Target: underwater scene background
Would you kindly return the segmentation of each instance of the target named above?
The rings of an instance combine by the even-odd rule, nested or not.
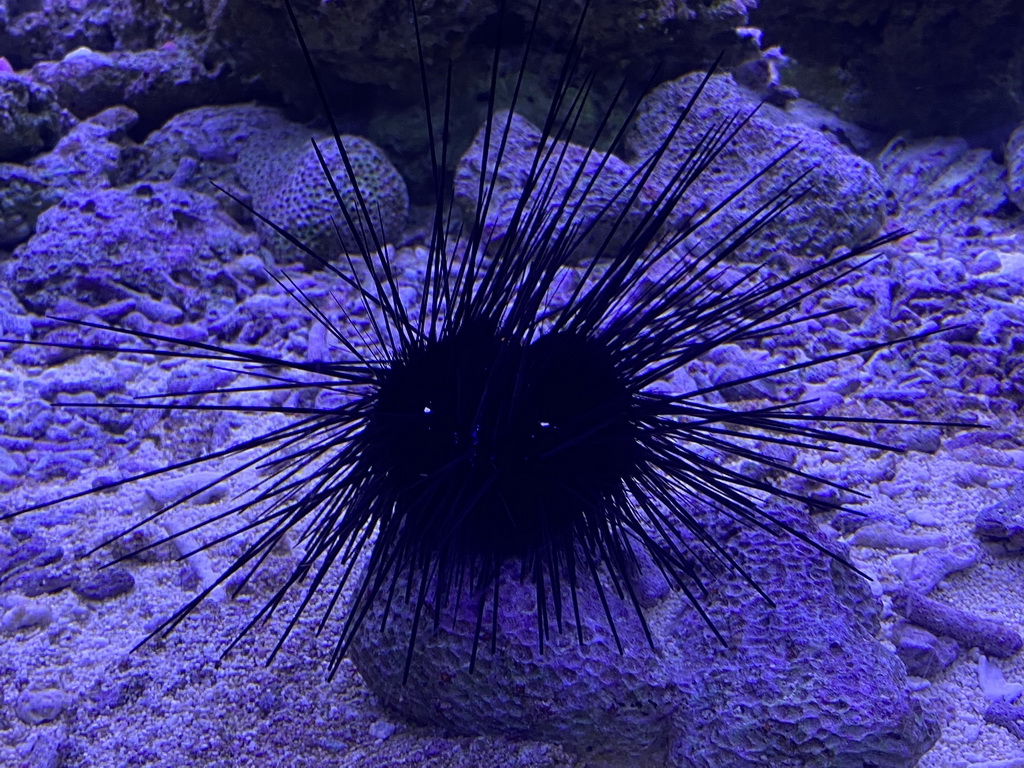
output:
[[[493,1],[435,0],[410,7],[400,0],[295,0],[295,12],[347,152],[339,154],[282,0],[0,1],[0,558],[0,766],[663,766],[1024,766],[1024,451],[1024,14],[1015,0],[970,4],[753,0],[545,2]],[[345,358],[336,328],[360,351],[377,326],[364,291],[373,274],[351,254],[372,250],[408,307],[421,307],[438,225],[453,233],[478,225],[484,242],[514,239],[524,197],[553,221],[571,208],[571,224],[614,221],[626,240],[706,136],[741,121],[659,224],[679,236],[619,310],[640,312],[644,293],[703,243],[734,243],[713,279],[727,283],[753,271],[771,287],[884,234],[907,230],[846,270],[821,268],[827,287],[802,295],[778,291],[805,320],[773,334],[718,342],[651,386],[655,391],[704,392],[718,410],[800,406],[813,417],[845,416],[826,452],[766,439],[722,467],[808,502],[772,510],[763,529],[708,509],[701,521],[765,594],[731,568],[700,570],[706,616],[641,557],[635,601],[580,587],[588,643],[570,629],[537,648],[537,586],[505,562],[500,642],[482,642],[476,611],[419,627],[420,653],[410,665],[405,652],[415,623],[402,584],[386,629],[377,605],[340,660],[336,627],[359,602],[358,582],[312,592],[311,607],[276,645],[302,595],[286,595],[279,615],[236,638],[298,566],[306,544],[291,535],[273,543],[251,577],[217,578],[253,546],[258,509],[236,509],[241,494],[268,474],[231,456],[193,466],[190,461],[290,425],[302,409],[343,407],[309,382],[249,391],[246,409],[226,407],[232,388],[253,386],[242,361],[193,355],[205,344],[309,365]],[[559,144],[559,172],[594,180],[582,191],[561,179],[530,187],[549,103],[557,94],[578,105],[579,135]],[[734,235],[773,191],[755,180],[785,152],[774,182],[797,192],[762,230]],[[371,250],[343,219],[321,162],[335,173],[340,196],[387,240]],[[449,129],[442,191],[433,178],[423,85],[428,85],[434,126]],[[597,276],[582,257],[560,265],[552,302]],[[136,647],[185,604],[208,592],[179,626]],[[145,335],[186,341],[170,355],[149,355]],[[506,140],[498,163],[484,127],[490,113]],[[613,208],[647,166],[633,211]],[[349,554],[356,574],[369,565],[366,539]],[[436,223],[437,198],[453,202],[451,219]],[[577,57],[578,80],[561,82],[563,64]],[[481,178],[495,191],[480,207]]]

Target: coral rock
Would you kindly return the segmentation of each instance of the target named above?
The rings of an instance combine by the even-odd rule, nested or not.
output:
[[[408,192],[403,179],[381,150],[367,140],[353,136],[342,136],[343,146],[352,166],[357,186],[352,184],[333,137],[319,138],[317,143],[359,235],[370,249],[391,242],[402,234],[408,213]],[[307,142],[305,151],[290,157],[290,172],[275,193],[255,202],[257,210],[298,238],[322,258],[330,262],[341,249],[359,253],[358,241],[339,207],[331,185],[325,177],[317,154]],[[257,228],[276,253],[287,253],[295,248],[261,221]],[[369,214],[374,233],[365,228],[365,213]],[[358,186],[362,200],[355,191]]]
[[[52,89],[29,78],[12,73],[0,71],[0,161],[21,160],[53,147],[74,121],[62,110]]]
[[[568,222],[583,228],[596,224],[585,240],[566,259],[571,262],[584,262],[604,241],[611,226],[625,210],[633,192],[627,184],[634,171],[618,157],[573,143],[548,139],[543,150],[538,149],[543,138],[540,129],[519,115],[503,111],[495,114],[491,127],[486,172],[483,166],[486,126],[481,128],[472,145],[462,157],[456,169],[454,183],[455,200],[467,211],[476,213],[481,175],[486,179],[484,194],[493,186],[485,218],[484,240],[495,246],[506,233],[518,207],[522,206],[520,213],[538,211],[545,217],[542,222],[521,222],[520,226],[564,226]],[[634,204],[618,227],[620,233],[633,232],[643,212]],[[533,173],[534,196],[544,195],[547,202],[542,206],[539,201],[523,201],[524,192]],[[496,179],[495,167],[499,146],[502,150]],[[536,168],[532,168],[538,155],[545,160]],[[613,243],[605,250],[614,254]]]
[[[289,121],[274,109],[249,105],[199,107],[176,116],[148,137],[144,145],[148,156],[144,177],[163,180],[173,179],[176,184],[206,192],[211,180],[250,203],[255,211],[291,232],[325,259],[331,260],[342,248],[356,245],[310,142],[309,128]],[[354,136],[341,137],[369,212],[383,242],[392,242],[403,233],[409,206],[407,185],[381,149],[365,139]],[[333,138],[320,136],[316,139],[349,211],[355,215],[360,207]],[[302,253],[260,220],[255,225],[265,245],[283,259],[299,257]],[[193,159],[191,167],[183,168],[182,159]],[[248,212],[237,211],[238,218],[244,218]],[[343,236],[340,243],[335,223]]]
[[[228,261],[256,247],[255,237],[247,235],[208,198],[164,183],[140,183],[124,189],[102,189],[72,193],[40,216],[37,235],[17,249],[5,272],[6,282],[22,302],[34,312],[50,311],[64,297],[73,297],[84,304],[101,305],[120,292],[158,298],[193,315],[201,314],[209,302],[217,302],[217,291],[210,291]]]
[[[1006,553],[1017,554],[1024,552],[1024,487],[1017,487],[1006,499],[984,508],[978,514],[975,521],[975,533],[984,542]]]
[[[925,629],[906,622],[899,622],[893,630],[893,640],[897,648],[897,653],[906,667],[908,674],[926,678],[933,678],[955,661],[959,653],[958,644],[949,638],[940,638]]]
[[[470,734],[500,734],[556,741],[596,765],[656,765],[717,767],[728,765],[817,766],[865,764],[896,767],[912,765],[936,740],[939,730],[907,693],[905,670],[897,657],[875,641],[878,605],[859,577],[789,536],[743,529],[719,519],[712,525],[714,537],[730,541],[730,550],[777,604],[773,609],[733,572],[709,576],[710,596],[703,603],[729,644],[723,648],[684,596],[670,591],[647,611],[656,649],[649,648],[627,603],[609,600],[626,653],[617,653],[596,594],[580,589],[585,646],[578,647],[573,617],[567,616],[561,634],[553,626],[543,654],[538,651],[534,585],[518,583],[513,567],[506,570],[501,588],[501,617],[496,654],[490,655],[488,632],[481,640],[475,672],[467,672],[476,623],[472,599],[464,599],[453,622],[445,607],[436,631],[426,606],[407,685],[401,685],[413,609],[396,595],[385,632],[379,633],[383,599],[378,601],[357,635],[351,654],[368,685],[390,706],[415,720]],[[788,521],[815,538],[805,517],[781,511]]]
[[[687,198],[702,201],[701,209],[684,213],[707,213],[721,200],[759,172],[784,151],[795,146],[787,160],[768,174],[767,180],[754,185],[700,231],[709,245],[766,201],[780,186],[797,181],[796,191],[813,190],[785,212],[770,227],[755,234],[739,252],[748,261],[759,262],[776,251],[789,254],[826,253],[839,246],[847,246],[871,236],[884,221],[884,190],[875,168],[826,135],[771,104],[760,104],[758,99],[735,83],[730,75],[712,75],[656,170],[654,180],[666,183],[680,163],[686,159],[704,133],[733,120],[733,124],[758,110],[694,183]],[[631,152],[641,159],[649,157],[662,144],[704,76],[698,72],[661,85],[645,97],[626,141]],[[810,170],[803,183],[796,179]]]

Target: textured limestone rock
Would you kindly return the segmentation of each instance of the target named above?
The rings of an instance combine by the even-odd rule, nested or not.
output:
[[[268,218],[294,235],[326,261],[331,261],[341,249],[360,252],[359,241],[368,249],[393,241],[402,234],[408,212],[408,194],[405,182],[381,150],[367,140],[353,136],[342,136],[343,145],[352,167],[356,183],[352,183],[333,137],[318,138],[317,143],[355,228],[356,235],[339,207],[334,192],[312,147],[307,143],[305,150],[289,158],[290,171],[276,190],[257,203]],[[295,248],[261,221],[257,226],[264,239],[276,253],[287,253]]]
[[[1006,145],[1005,152],[1007,171],[1007,193],[1010,198],[1020,209],[1024,210],[1024,122],[1011,133]]]
[[[0,48],[17,69],[26,68],[39,61],[60,58],[82,45],[98,50],[126,49],[145,46],[149,42],[148,31],[174,23],[165,6],[169,3],[162,0],[144,8],[129,0],[111,0],[101,3],[82,3],[77,0],[42,0],[29,3],[6,3],[0,6]],[[158,19],[162,14],[168,20],[162,23]]]
[[[16,163],[0,163],[0,246],[11,247],[29,238],[34,231],[37,218],[42,211],[58,202],[63,194],[54,189],[47,179],[36,170]]]
[[[975,523],[975,532],[981,540],[1008,554],[1019,554],[1024,552],[1024,487],[1016,487],[1007,498],[979,511]]]
[[[125,106],[110,108],[72,127],[51,151],[34,157],[26,164],[0,163],[0,246],[13,246],[25,241],[34,233],[39,214],[59,202],[69,191],[123,184],[131,179],[136,154],[125,134],[137,120],[137,114]]]
[[[646,609],[656,648],[649,648],[628,605],[612,600],[612,610],[627,653],[619,656],[594,593],[580,590],[585,647],[577,647],[574,623],[568,616],[561,635],[553,628],[544,655],[538,653],[534,585],[518,583],[512,567],[503,576],[497,654],[489,654],[490,632],[483,635],[476,672],[468,673],[475,621],[473,599],[464,600],[454,617],[443,607],[439,629],[433,630],[428,606],[406,686],[401,684],[412,611],[402,598],[394,600],[387,630],[378,632],[382,607],[378,602],[364,623],[351,654],[366,682],[387,704],[413,719],[466,733],[538,737],[555,741],[598,765],[654,765],[718,767],[728,765],[817,766],[851,765],[910,766],[935,742],[939,728],[907,693],[905,668],[896,656],[875,641],[878,606],[863,581],[835,561],[786,535],[738,528],[710,515],[711,534],[729,541],[730,551],[776,604],[773,609],[735,573],[706,574],[710,592],[702,602],[729,645],[723,648],[684,596],[667,590]],[[824,544],[802,516],[786,511],[787,520]]]
[[[784,110],[766,103],[758,108],[758,100],[736,84],[730,75],[712,76],[656,170],[653,181],[665,183],[688,156],[705,132],[730,122],[734,125],[757,109],[735,137],[691,186],[681,210],[684,215],[702,215],[755,175],[787,149],[794,147],[790,156],[701,229],[700,239],[709,245],[728,232],[789,182],[796,182],[795,192],[810,191],[766,228],[757,233],[738,252],[746,260],[758,262],[775,253],[789,254],[828,253],[836,247],[858,243],[876,233],[884,221],[884,191],[875,169],[833,139],[788,116]],[[705,75],[697,73],[658,86],[643,101],[626,143],[639,160],[651,156],[663,142]],[[809,172],[807,178],[798,182],[798,177]]]
[[[959,654],[959,647],[955,640],[945,637],[939,637],[924,629],[908,622],[899,622],[893,629],[893,641],[897,648],[897,653],[906,667],[908,674],[926,678],[934,678],[956,660]]]
[[[767,765],[800,768],[842,765],[911,766],[938,738],[939,726],[907,692],[904,665],[877,641],[877,604],[864,580],[829,558],[783,535],[780,539],[763,531],[743,531],[730,541],[730,549],[777,605],[769,607],[734,573],[714,585],[708,612],[725,634],[730,647],[723,650],[707,637],[696,639],[702,627],[691,609],[676,610],[666,644],[676,652],[675,671],[696,680],[701,697],[676,713],[677,735],[670,764],[681,766]],[[810,530],[808,520],[798,515],[787,519],[820,543],[827,543]],[[732,526],[718,526],[713,532],[723,537]]]
[[[745,42],[733,33],[734,28],[746,24],[749,1],[720,0],[698,3],[667,3],[662,0],[634,0],[628,3],[592,3],[581,42],[586,57],[584,71],[591,64],[630,70],[643,82],[650,73],[650,62],[661,61],[666,74],[717,55],[724,46],[743,50]],[[295,8],[313,56],[320,64],[329,91],[343,83],[364,83],[386,86],[416,102],[420,100],[417,52],[409,7],[386,0],[373,0],[338,8],[299,1]],[[272,0],[231,0],[220,5],[207,21],[221,44],[234,50],[240,68],[247,73],[258,73],[270,88],[304,99],[315,97],[298,68],[278,65],[282,51],[293,51],[294,42],[283,7]],[[493,21],[499,7],[497,0],[478,2],[447,0],[421,8],[420,24],[425,56],[430,63],[454,59],[456,75],[473,73],[474,78],[486,78],[493,52]],[[580,6],[575,3],[545,3],[537,27],[536,54],[558,47],[571,37],[579,18]],[[503,44],[514,48],[518,43],[516,30],[529,27],[536,4],[531,0],[514,0],[505,4],[507,35]],[[456,113],[475,101],[476,92],[456,88]]]
[[[227,263],[258,246],[254,237],[243,232],[211,199],[164,183],[139,183],[127,188],[87,190],[68,194],[60,203],[40,216],[36,235],[17,249],[3,276],[7,284],[27,308],[39,314],[51,310],[64,298],[99,306],[120,293],[153,298],[184,311],[189,317],[199,315],[232,285],[219,278]]]
[[[909,621],[939,635],[952,638],[967,648],[977,647],[990,656],[1007,659],[1020,651],[1024,640],[1015,630],[999,621],[988,619],[934,600],[904,587],[893,595],[893,608]]]
[[[616,156],[565,141],[543,140],[541,130],[521,116],[503,110],[494,116],[484,169],[486,127],[481,127],[472,145],[462,157],[456,169],[454,181],[455,200],[468,212],[475,213],[478,207],[479,179],[485,173],[484,196],[490,195],[485,221],[484,241],[495,247],[506,234],[519,206],[520,230],[566,229],[574,225],[590,233],[566,256],[566,261],[583,262],[596,253],[606,238],[613,222],[626,212],[617,231],[626,234],[635,230],[643,213],[637,204],[627,207],[630,198],[633,170]],[[533,186],[532,197],[524,202],[524,189]],[[500,164],[495,175],[498,152],[503,143]],[[614,253],[614,241],[605,249],[605,253]],[[542,161],[534,168],[538,156]],[[487,190],[493,183],[493,193]]]
[[[602,618],[584,622],[585,647],[579,648],[571,621],[561,634],[554,632],[541,655],[533,620],[536,604],[534,587],[517,583],[515,569],[507,567],[501,590],[501,621],[496,655],[489,653],[490,632],[483,637],[474,674],[467,673],[476,618],[473,608],[461,611],[454,625],[444,620],[438,633],[429,630],[431,605],[425,606],[426,625],[406,686],[401,683],[412,616],[400,607],[382,636],[365,631],[352,656],[366,682],[386,703],[412,719],[467,734],[497,734],[556,742],[586,757],[589,765],[616,765],[627,759],[642,765],[662,765],[668,750],[675,697],[681,696],[656,653],[650,649],[628,605],[613,599],[612,608],[620,638],[629,652],[621,657],[606,623],[598,597],[593,587],[579,591],[581,615]],[[363,627],[380,625],[379,602]]]
[[[74,119],[60,107],[54,92],[48,87],[29,78],[12,73],[0,71],[0,161],[15,161],[22,160],[54,146],[62,135],[70,128]]]
[[[258,198],[270,192],[272,180],[284,172],[283,157],[298,150],[300,145],[309,141],[310,129],[285,119],[278,109],[248,104],[202,106],[179,113],[148,135],[143,145],[144,154],[143,179],[173,181],[179,186],[205,193],[210,191],[210,180]]]
[[[247,105],[200,107],[178,115],[146,139],[147,166],[143,173],[147,178],[170,179],[184,187],[207,191],[212,180],[248,202],[259,213],[291,232],[329,261],[344,247],[355,248],[354,239],[311,145],[311,129],[285,119],[276,109]],[[392,242],[402,234],[408,212],[408,193],[405,182],[383,152],[371,142],[356,136],[342,137],[369,215],[385,242]],[[350,212],[355,213],[361,208],[333,138],[317,135],[317,143]],[[255,222],[262,240],[278,257],[294,258],[301,253],[262,221]],[[372,247],[372,238],[364,232],[367,241]],[[341,243],[334,225],[341,231]],[[241,219],[247,212],[237,211]]]
[[[228,71],[223,67],[208,68],[196,51],[171,43],[155,50],[99,52],[84,48],[78,49],[59,61],[40,62],[30,70],[34,78],[50,86],[56,94],[60,104],[80,118],[85,118],[112,106],[124,104],[139,112],[144,127],[156,126],[175,113],[198,104],[238,99],[239,84],[228,76]]]
[[[1007,170],[994,161],[989,150],[982,148],[972,148],[963,138],[932,138],[914,141],[899,137],[888,143],[879,156],[877,165],[894,200],[898,202],[898,212],[909,225],[935,232],[954,232],[961,234],[971,231],[997,231],[1005,224],[984,221],[997,213],[1006,201]]]

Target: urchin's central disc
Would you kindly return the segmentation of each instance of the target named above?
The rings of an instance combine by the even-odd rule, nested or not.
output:
[[[439,544],[470,545],[470,551],[497,557],[526,555],[555,540],[562,540],[589,513],[607,509],[611,500],[622,494],[622,480],[635,470],[638,452],[633,393],[613,365],[613,356],[600,343],[572,334],[548,334],[528,344],[502,337],[492,326],[470,325],[445,338],[415,348],[382,376],[366,431],[367,458],[374,472],[387,477],[389,487],[395,488],[396,513]]]

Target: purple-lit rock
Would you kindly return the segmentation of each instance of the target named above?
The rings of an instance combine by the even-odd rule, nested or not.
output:
[[[407,685],[401,685],[413,609],[397,596],[385,632],[379,633],[382,603],[373,606],[351,653],[365,681],[387,704],[412,719],[463,733],[526,736],[558,742],[598,765],[654,765],[718,767],[727,765],[822,766],[837,763],[909,767],[937,739],[938,727],[907,694],[905,670],[898,658],[876,642],[877,604],[863,581],[824,555],[788,537],[733,527],[720,520],[711,522],[712,536],[730,536],[730,550],[777,604],[772,609],[735,573],[711,574],[710,595],[702,602],[729,644],[723,649],[684,596],[672,591],[645,612],[654,634],[655,651],[648,646],[627,602],[610,602],[627,653],[618,654],[592,587],[580,588],[585,647],[578,647],[571,612],[561,635],[553,629],[543,655],[538,653],[534,585],[518,583],[513,568],[505,569],[496,655],[489,654],[490,632],[484,633],[474,674],[467,672],[476,622],[472,599],[464,599],[453,624],[449,606],[442,609],[440,627],[435,632],[427,605]],[[781,513],[816,541],[825,542],[803,516]],[[483,624],[489,628],[489,606]]]
[[[47,59],[60,59],[75,49],[86,46],[98,50],[124,50],[140,48],[152,44],[154,36],[164,39],[171,34],[179,33],[190,21],[195,25],[197,12],[172,5],[173,0],[160,0],[142,5],[126,0],[110,0],[101,3],[72,0],[39,0],[29,3],[5,3],[0,12],[0,46],[16,69],[28,67],[35,62]]]
[[[117,186],[131,180],[137,154],[126,134],[137,124],[139,114],[122,104],[108,108],[79,123],[64,136],[50,152],[33,160],[31,167],[44,175],[52,186],[64,192],[86,188]]]
[[[9,72],[0,72],[0,161],[20,161],[53,147],[64,133],[71,127],[73,120],[60,106],[52,89],[29,78]]]
[[[735,34],[735,27],[746,25],[751,4],[742,2],[684,3],[592,3],[580,41],[584,73],[597,63],[613,85],[629,74],[642,84],[649,77],[653,62],[663,64],[663,72],[682,72],[728,48],[737,56],[755,50],[750,38]],[[406,103],[421,104],[420,80],[411,19],[405,5],[388,0],[365,0],[356,4],[296,5],[299,22],[307,32],[307,42],[329,94],[341,84],[366,83],[403,96]],[[481,88],[486,88],[493,54],[492,25],[497,2],[425,5],[420,22],[425,57],[435,94],[443,92],[443,62],[454,59],[453,124],[468,112],[479,123]],[[305,71],[295,66],[280,66],[281,52],[294,50],[294,40],[281,4],[228,0],[217,5],[206,22],[216,43],[211,49],[211,56],[223,49],[233,54],[229,60],[248,76],[255,76],[274,92],[308,103],[315,99]],[[538,24],[534,58],[540,60],[545,50],[556,49],[571,38],[579,19],[579,7],[573,3],[544,2]],[[531,24],[534,2],[507,3],[508,26],[513,29]],[[563,58],[556,54],[547,68],[555,78]],[[393,131],[410,133],[408,124]]]
[[[850,545],[878,549],[905,549],[911,551],[918,551],[933,547],[940,547],[948,545],[948,537],[938,533],[911,534],[897,529],[891,522],[882,521],[865,526],[856,531],[850,541]]]
[[[116,105],[126,105],[142,114],[147,125],[158,124],[175,113],[200,104],[221,101],[239,96],[239,83],[230,77],[230,70],[224,66],[208,69],[197,53],[189,48],[170,43],[155,50],[98,52],[85,48],[76,49],[59,61],[40,62],[31,69],[33,78],[52,87],[61,105],[80,118],[84,118]]]
[[[0,246],[11,247],[27,239],[33,233],[38,215],[44,210],[59,201],[62,195],[59,190],[54,189],[44,175],[30,167],[14,163],[0,163]]]
[[[947,547],[929,547],[913,555],[900,555],[893,559],[894,566],[901,577],[905,586],[922,594],[928,593],[951,573],[972,567],[977,563],[980,556],[979,548],[971,543],[964,542]]]
[[[372,252],[379,246],[395,242],[402,234],[408,213],[408,191],[404,180],[382,150],[366,139],[356,136],[345,135],[340,138],[358,184],[353,187],[334,137],[317,138],[317,144],[349,215],[344,216],[330,182],[325,177],[320,160],[307,139],[297,151],[286,157],[286,172],[275,184],[271,193],[255,200],[261,213],[297,237],[322,259],[333,262],[340,249],[359,254],[361,243]],[[260,220],[256,226],[263,240],[277,254],[302,253]],[[351,216],[361,240],[353,232],[348,223]],[[372,226],[372,232],[364,225],[367,213]]]
[[[897,591],[893,597],[893,608],[908,620],[938,635],[946,636],[958,641],[966,648],[977,647],[985,654],[999,658],[1006,658],[1016,654],[1022,647],[1022,638],[1018,633],[1002,624],[938,602],[906,588]]]
[[[983,716],[986,722],[1004,728],[1018,739],[1024,740],[1024,706],[1003,700],[990,703]]]
[[[628,183],[634,171],[618,157],[571,142],[547,138],[542,155],[547,161],[533,167],[543,137],[540,129],[518,114],[501,111],[494,116],[489,133],[486,126],[481,127],[473,143],[460,160],[454,176],[454,198],[468,212],[475,212],[478,206],[480,176],[486,178],[485,195],[489,195],[484,240],[495,247],[504,236],[517,211],[543,210],[543,225],[539,220],[534,226],[551,226],[571,222],[582,229],[593,227],[583,242],[566,255],[564,261],[585,263],[610,235],[608,222],[616,222],[621,232],[632,232],[639,224],[643,212],[636,202],[626,209],[634,193]],[[524,191],[532,177],[537,200],[523,204]],[[496,178],[495,164],[499,144],[503,147]],[[614,241],[606,246],[606,254],[614,254]],[[488,136],[490,143],[486,148],[487,167],[484,169],[485,141]],[[541,206],[541,195],[545,196],[546,205]],[[651,189],[651,199],[657,194]]]
[[[211,181],[231,190],[257,198],[270,193],[277,178],[287,171],[281,157],[309,143],[309,129],[288,120],[277,109],[250,104],[202,106],[179,113],[149,135],[143,144],[144,160],[142,175],[147,180],[175,181],[176,185],[204,193],[209,191]],[[183,161],[192,161],[186,169],[181,168]]]
[[[1009,197],[1018,207],[1024,210],[1024,122],[1011,133],[1006,145],[1005,158],[1007,169],[1007,192]]]
[[[18,695],[14,707],[14,712],[20,721],[30,725],[39,725],[56,719],[70,702],[70,697],[62,690],[55,688],[38,689],[29,687]]]
[[[907,622],[898,622],[893,630],[893,641],[896,646],[898,655],[904,663],[908,674],[926,678],[933,678],[956,660],[959,652],[959,646],[954,640],[944,637],[938,637],[927,630]]]
[[[135,122],[137,114],[128,108],[121,106],[112,108],[72,127],[51,151],[33,158],[24,165],[13,163],[0,163],[0,245],[12,246],[24,241],[34,233],[38,217],[43,211],[60,201],[68,191],[109,186],[124,183],[131,177],[133,153],[125,139],[125,133]]]
[[[913,141],[900,137],[889,143],[878,158],[878,166],[889,188],[899,202],[901,216],[910,224],[936,231],[949,231],[954,225],[962,232],[970,226],[979,226],[979,220],[994,214],[1006,199],[1005,185],[1006,170],[994,161],[989,151],[981,148],[972,148],[966,140],[958,138],[935,138]]]
[[[877,0],[831,3],[777,0],[759,3],[751,22],[766,30],[766,36],[797,59],[791,76],[848,120],[888,135],[905,130],[921,136],[935,133],[982,136],[987,131],[1021,118],[1019,95],[1021,79],[1017,58],[1006,54],[1021,37],[1022,17],[1018,0],[993,0],[982,6],[966,6],[957,0],[936,0],[913,7]]]
[[[213,181],[247,202],[259,213],[292,233],[325,259],[332,259],[343,246],[337,235],[340,229],[343,244],[354,251],[356,244],[311,144],[309,128],[285,119],[278,110],[250,105],[204,106],[177,115],[148,137],[144,145],[148,156],[144,175],[149,178],[168,179],[177,185],[205,192]],[[341,137],[363,196],[359,202],[333,138],[318,137],[317,144],[351,215],[355,216],[363,204],[385,242],[394,242],[403,232],[409,204],[405,182],[380,148],[360,136]],[[278,256],[298,257],[303,254],[258,218],[254,223],[264,243]],[[239,206],[232,213],[242,219],[253,217]],[[364,239],[373,247],[373,237],[363,232]],[[227,206],[237,205],[221,195]]]
[[[796,188],[814,190],[781,215],[776,224],[757,234],[738,251],[746,261],[759,262],[776,252],[796,256],[807,253],[829,253],[833,248],[865,240],[880,229],[884,218],[884,190],[874,167],[823,133],[814,130],[777,107],[759,103],[759,99],[736,84],[730,75],[715,75],[709,81],[659,165],[652,182],[666,182],[705,132],[728,120],[740,120],[757,111],[692,186],[687,199],[702,202],[700,209],[679,211],[685,215],[710,212],[713,206],[785,151],[794,148],[787,160],[748,190],[700,232],[709,244],[763,204],[773,192],[810,170],[809,175]],[[636,121],[627,136],[628,148],[639,159],[647,158],[660,146],[704,76],[692,74],[659,86],[643,99]]]
[[[231,260],[258,247],[255,236],[243,232],[210,198],[160,182],[138,184],[122,189],[101,189],[71,193],[39,218],[37,235],[16,250],[4,276],[11,289],[30,310],[41,313],[51,310],[63,297],[72,297],[91,305],[103,304],[117,292],[155,298],[184,310],[189,316],[201,316],[218,297],[218,290],[211,290]]]
[[[113,567],[96,571],[85,576],[76,581],[72,588],[77,595],[83,598],[94,601],[101,601],[111,599],[127,593],[135,588],[135,579],[127,569],[119,567]]]
[[[1016,554],[1024,552],[1024,487],[1017,486],[1006,499],[984,508],[977,515],[975,522],[975,532],[982,541],[1005,553]]]

